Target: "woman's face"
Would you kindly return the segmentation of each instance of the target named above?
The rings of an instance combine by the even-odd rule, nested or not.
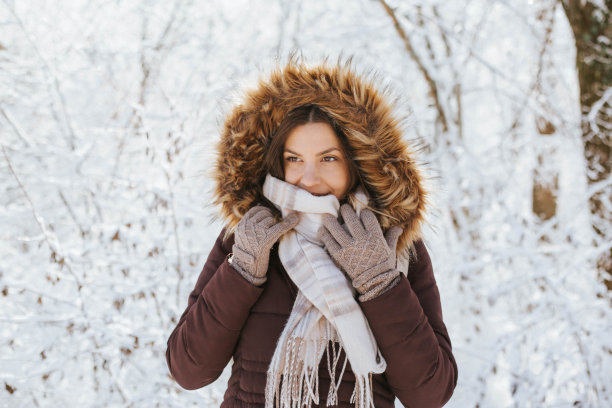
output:
[[[349,173],[347,161],[343,154],[340,142],[332,128],[326,123],[308,123],[294,128],[289,134],[285,143],[283,157],[285,181],[301,188],[314,195],[320,196],[332,194],[340,200],[345,196],[349,187]]]

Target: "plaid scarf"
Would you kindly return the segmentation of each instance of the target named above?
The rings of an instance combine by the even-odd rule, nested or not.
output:
[[[371,374],[385,372],[386,363],[381,355],[367,321],[355,299],[354,290],[349,280],[328,255],[317,235],[324,213],[338,216],[339,202],[333,195],[315,196],[291,184],[275,178],[268,174],[263,187],[264,196],[277,206],[284,217],[291,212],[299,212],[301,216],[300,223],[281,238],[279,246],[279,257],[288,274],[299,289],[291,314],[279,339],[267,373],[266,396],[266,408],[278,407],[283,408],[301,407],[319,403],[318,382],[319,363],[327,350],[327,365],[331,380],[326,406],[337,404],[337,394],[348,359],[356,379],[351,402],[358,408],[374,408],[372,391]],[[367,196],[362,191],[355,194],[356,202],[367,203]],[[341,348],[347,354],[337,377]]]

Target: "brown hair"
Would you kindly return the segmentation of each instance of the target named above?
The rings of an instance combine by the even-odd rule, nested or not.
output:
[[[347,138],[342,129],[337,122],[318,106],[312,104],[310,105],[304,105],[294,109],[287,114],[272,137],[264,155],[264,162],[267,172],[279,179],[284,180],[284,163],[283,158],[284,148],[287,138],[294,129],[299,126],[311,123],[326,123],[331,127],[339,140],[343,156],[347,162],[349,174],[349,186],[347,194],[354,190],[359,183],[360,179],[359,169],[353,159],[352,151]]]

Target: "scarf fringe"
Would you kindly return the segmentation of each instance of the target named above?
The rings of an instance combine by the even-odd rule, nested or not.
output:
[[[335,343],[328,342],[327,353],[327,366],[330,379],[330,385],[327,398],[327,406],[336,405],[338,402],[338,390],[340,386],[342,378],[344,374],[348,360],[346,353],[342,368],[337,380],[335,378],[336,368],[340,358],[342,349],[338,343],[338,348],[336,349]],[[330,349],[332,350],[331,355],[330,354]]]
[[[340,344],[327,341],[309,341],[293,338],[288,340],[283,359],[285,363],[282,373],[275,372],[271,367],[268,371],[268,379],[265,392],[266,407],[290,408],[310,408],[313,403],[318,404],[320,400],[319,391],[319,365],[310,367],[305,364],[302,359],[305,353],[315,353],[319,362],[323,353],[327,353],[327,367],[331,381],[326,401],[326,406],[333,406],[338,404],[338,392],[349,359],[344,353],[344,361],[339,374],[336,378],[338,365],[343,350]],[[355,375],[355,386],[350,401],[357,408],[374,408],[374,404],[372,392],[372,372],[365,376]]]
[[[266,407],[293,408],[311,407],[312,403],[319,404],[319,386],[318,365],[310,366],[304,363],[304,355],[313,355],[317,357],[315,361],[320,361],[327,347],[325,340],[310,341],[299,338],[292,338],[287,340],[287,345],[281,363],[283,368],[281,373],[273,368],[279,367],[277,358],[279,354],[274,356],[267,374],[267,379],[265,394]]]
[[[356,376],[355,388],[351,397],[350,402],[354,404],[356,408],[375,408],[374,403],[372,392],[373,388],[372,381],[372,373],[368,373],[368,376]]]

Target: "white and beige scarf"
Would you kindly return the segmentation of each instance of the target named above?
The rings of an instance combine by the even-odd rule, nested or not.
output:
[[[267,175],[263,188],[264,196],[277,206],[284,217],[293,212],[300,212],[300,223],[282,237],[279,244],[279,257],[288,274],[299,290],[289,319],[279,339],[267,373],[266,396],[266,408],[311,407],[311,403],[319,404],[318,379],[319,365],[323,355],[327,350],[327,364],[331,380],[326,406],[337,404],[337,393],[346,365],[346,357],[338,374],[340,349],[336,349],[336,343],[344,350],[356,378],[355,386],[351,401],[358,408],[374,407],[372,391],[371,374],[385,372],[386,363],[380,352],[367,321],[355,299],[354,290],[349,280],[336,266],[325,250],[317,235],[324,213],[338,216],[339,202],[333,195],[315,196],[291,184]],[[367,203],[367,196],[359,191],[356,202]]]

